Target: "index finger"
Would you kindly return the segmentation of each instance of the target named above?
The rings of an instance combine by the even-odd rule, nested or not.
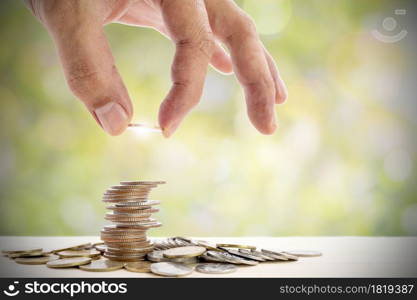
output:
[[[170,0],[161,2],[161,8],[164,21],[171,37],[176,45],[176,52],[172,67],[172,78],[173,84],[169,93],[160,107],[159,118],[160,125],[163,130],[165,136],[168,137],[175,131],[184,117],[198,102],[201,96],[208,65],[212,55],[215,44],[209,23],[204,2],[203,0]]]

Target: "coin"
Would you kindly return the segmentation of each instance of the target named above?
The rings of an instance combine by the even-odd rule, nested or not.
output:
[[[144,246],[146,247],[136,248],[114,248],[108,247],[107,250],[108,253],[117,253],[117,252],[129,254],[130,253],[141,253],[145,252],[148,253],[153,250],[153,246]]]
[[[41,251],[33,251],[31,252],[20,252],[7,254],[8,257],[11,258],[35,257],[43,256],[48,253]]]
[[[150,267],[151,263],[150,262],[142,261],[140,262],[130,262],[125,265],[125,269],[131,272],[144,273],[150,272]]]
[[[287,255],[289,254],[293,256],[302,257],[317,257],[322,255],[322,253],[318,251],[310,250],[293,250],[289,251],[284,251],[283,253]]]
[[[235,272],[238,268],[236,266],[232,264],[216,263],[205,263],[201,264],[197,264],[196,271],[203,273],[212,274],[223,274]]]
[[[163,250],[154,250],[154,251],[147,253],[147,259],[154,262],[159,262],[166,261],[166,259],[163,255]]]
[[[104,252],[107,248],[107,246],[103,243],[104,244],[99,244],[94,246],[95,249],[101,252]]]
[[[113,261],[126,262],[130,262],[143,261],[144,259],[144,257],[136,256],[130,256],[128,257],[124,256],[110,255],[105,253],[103,256]]]
[[[245,258],[234,255],[227,252],[209,251],[206,253],[210,256],[215,258],[221,262],[225,262],[235,264],[254,265],[258,265],[258,261],[245,259]]]
[[[70,258],[67,258],[50,261],[46,263],[47,267],[54,268],[65,268],[78,266],[90,263],[91,262],[91,258],[85,257],[74,257]]]
[[[79,268],[85,271],[100,272],[112,271],[116,270],[121,269],[124,267],[124,263],[122,262],[111,261],[106,259],[101,259],[93,261],[89,264],[79,266]]]
[[[254,254],[252,255],[258,256],[262,258],[267,261],[274,261],[275,259],[274,257],[267,255],[267,254],[257,250],[239,249],[240,252],[245,253]]]
[[[152,200],[146,199],[148,200],[140,201],[131,201],[119,203],[114,204],[115,207],[121,207],[119,208],[126,207],[135,207],[148,206],[152,206],[160,204],[160,201],[156,200]]]
[[[224,262],[224,260],[222,259],[217,258],[213,256],[208,255],[207,252],[200,256],[200,257],[204,260],[208,262]]]
[[[59,257],[55,255],[51,255],[49,256],[31,257],[25,257],[17,258],[14,260],[16,263],[30,265],[46,264],[47,262],[59,259]]]
[[[289,259],[283,252],[276,250],[261,249],[261,252],[266,253],[266,254],[274,257],[275,259],[283,261],[288,261]]]
[[[101,252],[95,249],[92,249],[88,250],[66,250],[55,253],[57,254],[62,258],[81,257],[94,257],[101,254]]]
[[[198,246],[187,246],[185,247],[179,247],[168,249],[163,252],[164,257],[171,258],[176,258],[193,257],[198,256],[202,254],[206,251],[206,248]]]
[[[12,254],[25,253],[38,252],[42,252],[43,249],[41,248],[35,248],[31,249],[26,249],[10,250],[2,250],[2,253],[5,254]]]
[[[164,184],[167,182],[163,181],[121,181],[120,184],[123,185],[143,185],[152,184],[150,185],[156,184],[156,185],[160,184]]]
[[[217,251],[224,251],[220,249],[218,249],[216,244],[210,243],[206,241],[200,240],[192,240],[192,243],[205,248],[208,250]]]
[[[159,263],[155,263],[151,264],[151,269],[150,267],[151,272],[158,275],[172,277],[176,277],[185,276],[190,274],[193,272],[193,268],[184,264],[179,263],[165,262],[157,262]]]
[[[149,206],[144,206],[136,207],[130,206],[123,207],[112,205],[113,206],[108,206],[105,208],[112,211],[115,213],[140,213],[145,209],[150,209],[153,207]]]
[[[140,242],[107,242],[107,247],[112,248],[123,248],[125,249],[138,248],[151,246],[150,242],[145,240],[146,241]]]
[[[83,244],[82,244],[71,246],[64,248],[54,250],[50,251],[50,253],[54,253],[67,250],[75,250],[87,248],[91,247],[91,243],[85,243]]]
[[[265,259],[261,257],[248,253],[240,252],[239,250],[233,249],[229,249],[226,251],[230,254],[243,258],[247,259],[261,262],[265,261]]]
[[[256,249],[256,247],[255,246],[247,245],[231,244],[223,243],[219,243],[218,242],[217,247],[228,248],[234,248],[251,249]]]

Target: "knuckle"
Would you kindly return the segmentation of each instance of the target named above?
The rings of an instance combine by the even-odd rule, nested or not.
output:
[[[79,63],[74,63],[68,68],[67,75],[67,80],[69,87],[73,93],[77,96],[81,98],[86,96],[90,96],[97,93],[99,89],[105,88],[105,83],[99,71],[95,68],[89,64],[85,62],[77,62]]]
[[[257,33],[255,24],[251,17],[250,17],[246,14],[237,19],[237,28],[238,28],[246,34],[251,35],[256,35]]]

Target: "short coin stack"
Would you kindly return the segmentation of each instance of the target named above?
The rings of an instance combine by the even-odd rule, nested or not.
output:
[[[106,214],[105,219],[115,224],[105,226],[101,231],[101,238],[104,242],[106,247],[104,256],[112,261],[131,262],[144,260],[147,253],[151,252],[153,249],[152,243],[147,239],[146,232],[149,228],[158,227],[162,225],[150,216],[159,211],[155,206],[159,204],[159,201],[147,199],[150,191],[157,186],[164,183],[163,181],[123,181],[118,185],[108,188],[103,196],[103,201],[107,204],[106,208],[111,211]]]

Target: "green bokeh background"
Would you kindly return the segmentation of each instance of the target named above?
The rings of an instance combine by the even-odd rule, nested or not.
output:
[[[161,200],[160,212],[154,216],[165,225],[151,231],[151,235],[226,236],[256,235],[267,236],[306,235],[417,235],[416,145],[415,52],[408,16],[394,16],[393,9],[406,7],[409,3],[402,1],[351,1],[257,0],[236,1],[254,18],[263,41],[276,60],[289,89],[289,101],[276,108],[280,129],[272,136],[261,136],[249,123],[241,89],[234,76],[223,76],[210,68],[202,101],[171,139],[166,139],[157,134],[143,135],[127,132],[117,137],[107,136],[67,88],[52,41],[42,26],[19,1],[3,0],[0,6],[0,235],[97,235],[104,222],[105,208],[100,198],[105,189],[121,180],[166,180],[167,184],[153,191],[153,198]],[[153,30],[112,24],[105,28],[119,68],[134,102],[136,121],[156,124],[159,105],[170,87],[170,65],[174,51],[173,44]],[[398,31],[409,26],[410,35],[398,43],[388,44],[375,39],[370,31],[377,29],[384,34],[382,19],[393,15],[398,21]]]

